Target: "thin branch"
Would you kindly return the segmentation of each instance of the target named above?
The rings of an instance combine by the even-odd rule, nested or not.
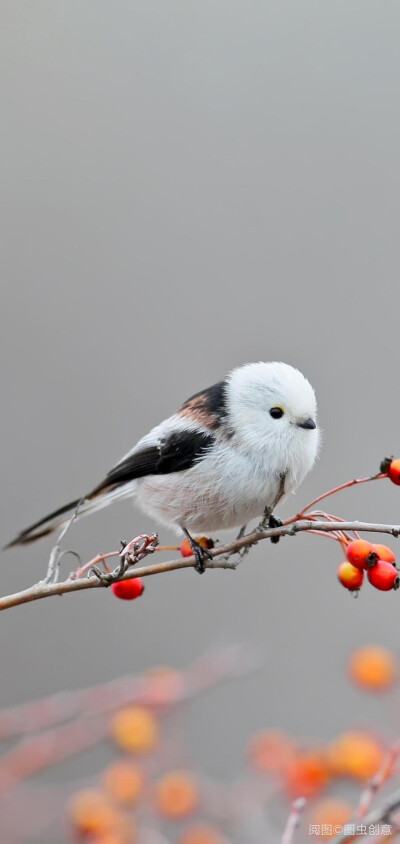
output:
[[[379,771],[370,779],[361,795],[360,801],[356,811],[356,816],[358,820],[363,820],[370,810],[373,799],[379,790],[391,775],[396,762],[400,753],[400,742],[397,742],[388,752]]]
[[[304,810],[307,801],[302,797],[295,800],[292,804],[291,809],[284,832],[282,837],[281,844],[293,844],[294,840],[294,834],[300,823],[301,815]]]
[[[245,548],[249,548],[264,540],[274,537],[293,536],[300,532],[313,531],[333,532],[338,530],[339,523],[341,531],[348,531],[384,533],[397,538],[400,534],[400,525],[393,525],[359,522],[335,522],[324,520],[316,520],[310,513],[308,519],[300,519],[294,522],[287,521],[283,525],[265,530],[256,529],[250,533],[226,545],[216,547],[212,551],[212,560],[206,562],[206,568],[235,569],[241,560],[230,562],[230,557]],[[41,581],[27,589],[0,599],[0,611],[16,606],[56,595],[61,595],[88,589],[105,588],[96,575],[84,578],[70,579],[62,582],[52,583]],[[128,570],[117,580],[123,580],[140,577],[146,577],[186,568],[193,568],[196,564],[195,556],[164,562]]]
[[[355,821],[346,825],[352,828],[351,832],[345,832],[331,840],[331,844],[346,844],[365,837],[365,828],[372,826],[384,825],[393,826],[391,822],[392,814],[400,809],[400,788],[387,798],[381,806],[372,811],[360,821]],[[389,829],[386,834],[389,834],[391,830]],[[381,831],[384,835],[384,830]]]

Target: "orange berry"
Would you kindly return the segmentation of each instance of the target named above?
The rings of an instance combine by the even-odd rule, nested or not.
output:
[[[117,582],[112,584],[111,590],[116,597],[126,600],[133,600],[141,596],[145,589],[143,581],[141,578],[132,578],[126,580]]]
[[[355,731],[342,734],[330,745],[326,752],[327,763],[333,776],[350,777],[364,781],[371,779],[382,766],[385,755],[383,748],[373,736],[365,732]]]
[[[400,458],[392,460],[388,469],[388,475],[391,481],[396,485],[400,485]]]
[[[323,799],[313,806],[309,821],[311,825],[318,826],[321,830],[321,838],[325,841],[335,837],[342,832],[342,827],[349,822],[354,814],[354,808],[342,801],[335,799]]]
[[[121,821],[121,817],[118,812],[107,799],[103,793],[94,789],[85,789],[74,795],[69,804],[69,815],[75,830],[82,836],[89,838],[112,834],[116,832]]]
[[[251,765],[256,770],[262,773],[278,773],[284,771],[288,765],[294,758],[296,751],[296,745],[292,738],[280,731],[266,730],[255,735],[251,738],[248,750],[248,754]]]
[[[373,549],[377,553],[380,560],[395,564],[396,560],[394,553],[391,548],[385,545],[374,544]]]
[[[119,836],[119,835],[111,833],[106,835],[95,836],[95,840],[96,844],[127,844],[127,839]],[[132,839],[129,839],[129,844],[132,844]]]
[[[345,560],[339,567],[337,575],[341,584],[350,591],[356,591],[360,589],[362,585],[364,577],[364,572]]]
[[[347,545],[346,552],[347,560],[354,566],[359,569],[368,569],[378,561],[378,556],[374,549],[373,544],[365,540],[359,539],[361,540],[354,540]]]
[[[190,773],[183,771],[171,771],[165,775],[156,785],[155,796],[155,801],[158,811],[163,815],[171,819],[180,819],[188,816],[198,809],[200,798],[199,788],[197,783]]]
[[[89,840],[94,840],[98,844],[139,844],[138,833],[136,825],[131,818],[122,818],[117,830],[111,833],[94,837],[94,839],[89,838]]]
[[[193,555],[193,553],[189,540],[185,539],[181,544],[180,548],[180,552],[182,557],[188,557]],[[196,540],[201,546],[211,550],[214,546],[214,543],[212,539],[203,535],[202,537],[197,537]]]
[[[375,646],[366,646],[353,652],[349,661],[349,670],[352,680],[358,685],[364,689],[375,691],[386,690],[394,684],[397,678],[398,670],[397,660],[391,652],[383,647]]]
[[[368,580],[375,588],[381,591],[389,591],[399,589],[400,581],[397,568],[392,564],[384,561],[379,561],[375,566],[368,571]]]
[[[197,824],[186,829],[186,830],[179,839],[178,844],[226,844],[226,839],[217,828],[214,827],[207,824]]]
[[[146,753],[154,749],[159,739],[159,732],[157,723],[153,715],[146,708],[133,706],[120,710],[114,717],[111,724],[111,734],[117,744],[123,749],[127,751],[141,753]]]
[[[286,773],[286,784],[291,797],[303,797],[307,799],[311,799],[322,791],[328,785],[330,777],[330,772],[328,768],[324,757],[322,753],[318,751],[299,752],[288,766]]]
[[[105,771],[103,775],[103,781],[104,787],[108,794],[117,802],[128,806],[132,806],[137,803],[142,794],[144,789],[145,779],[143,773],[140,768],[128,762],[119,761],[110,765]]]
[[[197,537],[197,542],[203,547],[207,548],[209,550],[214,548],[214,542],[212,538],[206,536],[202,536],[198,538]]]

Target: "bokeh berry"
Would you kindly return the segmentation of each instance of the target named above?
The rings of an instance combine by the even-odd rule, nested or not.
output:
[[[354,651],[351,655],[349,661],[349,673],[352,680],[360,688],[375,692],[382,692],[387,690],[393,686],[397,679],[398,673],[398,661],[395,655],[387,649],[377,645],[368,645]]]

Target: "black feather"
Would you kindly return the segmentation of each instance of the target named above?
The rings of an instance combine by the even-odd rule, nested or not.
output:
[[[201,432],[181,431],[170,435],[157,446],[152,446],[131,454],[108,473],[104,481],[95,488],[88,496],[89,499],[110,487],[123,484],[147,475],[158,475],[178,472],[190,468],[213,446],[215,439],[213,435]]]
[[[53,512],[22,531],[18,536],[4,547],[3,550],[22,544],[27,544],[37,539],[45,536],[52,532],[53,528],[50,526],[45,527],[48,523],[69,512],[75,510],[81,500],[78,499],[62,507]],[[38,533],[35,531],[43,525],[43,530]]]

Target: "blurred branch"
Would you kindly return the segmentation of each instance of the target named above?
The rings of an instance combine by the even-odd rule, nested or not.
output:
[[[101,743],[107,736],[109,729],[109,717],[117,710],[130,705],[136,705],[168,711],[180,704],[188,702],[227,681],[244,676],[259,667],[260,661],[250,648],[239,646],[214,650],[191,663],[188,668],[180,673],[181,683],[168,687],[168,677],[140,675],[120,678],[91,688],[49,696],[40,700],[26,703],[14,709],[0,710],[0,734],[3,739],[22,733],[24,737],[12,749],[0,756],[0,796],[36,774],[75,756]],[[39,729],[35,735],[29,735]]]
[[[167,684],[167,702],[165,698],[165,678],[142,675],[127,675],[96,686],[53,694],[12,707],[0,708],[0,739],[5,740],[20,735],[24,735],[40,731],[80,716],[89,711],[93,714],[108,714],[123,706],[132,704],[164,709],[177,704],[187,702],[212,689],[224,681],[245,675],[249,672],[258,668],[262,663],[253,650],[242,646],[233,646],[211,651],[189,665],[181,675],[184,682],[176,687],[173,694]]]
[[[228,544],[214,548],[211,553],[213,558],[205,563],[207,569],[235,569],[242,558],[232,561],[231,557],[257,544],[261,541],[275,537],[294,536],[301,532],[316,532],[327,534],[338,531],[384,533],[398,538],[400,531],[400,525],[392,525],[354,521],[348,522],[337,519],[322,519],[310,512],[306,518],[298,518],[294,521],[290,520],[279,526],[263,530],[258,528]],[[83,590],[100,588],[109,585],[101,581],[98,576],[93,575],[83,578],[77,578],[72,574],[67,580],[56,583],[41,581],[26,589],[0,599],[0,611],[44,598]],[[115,578],[115,582],[140,577],[146,577],[186,568],[194,568],[196,564],[195,556],[154,564],[125,571],[120,577]]]
[[[304,810],[306,802],[304,798],[298,798],[293,802],[284,832],[282,837],[281,844],[293,844],[295,832],[299,825],[302,813]]]
[[[356,816],[358,820],[363,820],[370,810],[373,799],[379,790],[389,778],[392,775],[395,764],[400,754],[400,742],[396,742],[388,753],[380,769],[371,779],[362,793],[358,807],[357,806]]]
[[[378,840],[386,840],[387,837],[392,837],[392,835],[398,828],[397,824],[392,823],[392,814],[400,809],[400,788],[387,798],[381,806],[372,811],[363,818],[362,822],[356,821],[348,826],[354,826],[355,830],[349,833],[345,832],[331,840],[331,844],[346,844],[361,839],[365,840],[366,832],[370,826],[374,827],[386,825],[390,828],[387,831],[381,830],[383,838]]]

